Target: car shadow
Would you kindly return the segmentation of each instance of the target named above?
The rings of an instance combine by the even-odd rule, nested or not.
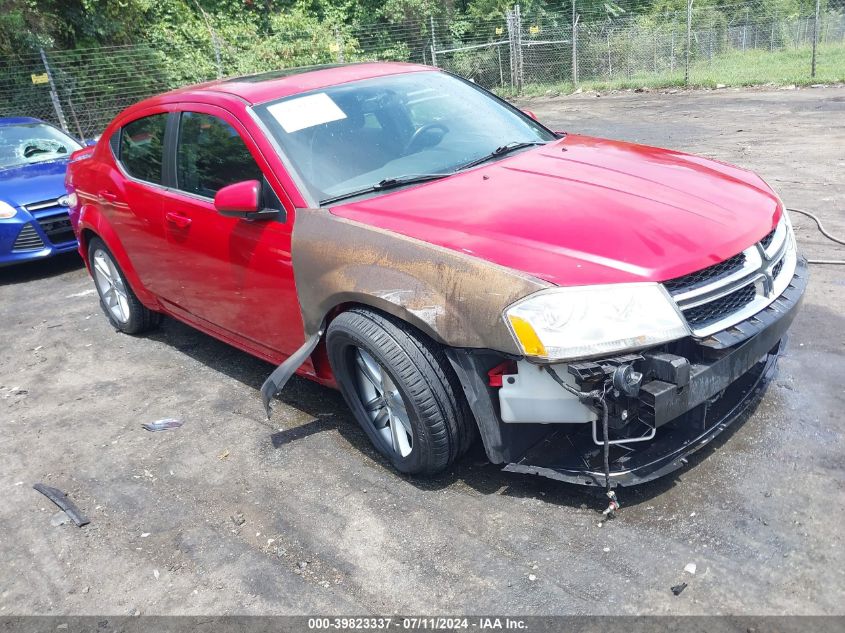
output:
[[[0,286],[25,283],[45,278],[57,276],[84,267],[83,259],[75,252],[67,252],[45,259],[11,265],[0,268]]]
[[[557,505],[572,507],[597,507],[605,503],[603,488],[582,486],[538,476],[506,472],[488,461],[481,440],[477,439],[466,454],[441,474],[426,478],[402,475],[393,470],[388,460],[378,453],[351,414],[339,392],[295,375],[278,397],[276,401],[314,417],[312,421],[290,428],[272,431],[267,439],[275,449],[281,449],[290,444],[322,432],[336,431],[352,446],[398,478],[423,491],[437,491],[458,485],[463,485],[481,494],[540,500]],[[166,318],[159,329],[150,333],[148,337],[171,346],[201,363],[257,391],[274,367],[267,363],[173,319]],[[755,411],[769,385],[765,385],[760,395],[731,426],[699,450],[688,457],[684,467],[659,479],[629,488],[624,488],[624,502],[627,507],[649,502],[674,487],[684,473],[688,472],[721,448]],[[263,418],[263,411],[256,399],[256,418]],[[278,429],[280,424],[277,418],[271,428]]]

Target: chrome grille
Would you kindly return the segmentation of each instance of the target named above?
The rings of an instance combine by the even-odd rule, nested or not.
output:
[[[670,293],[674,294],[688,291],[701,286],[715,281],[730,274],[742,269],[746,261],[745,253],[740,253],[732,257],[702,270],[680,277],[666,281],[664,285]]]
[[[757,243],[725,261],[687,275],[666,281],[664,285],[685,318],[694,337],[704,339],[720,331],[733,326],[766,308],[787,288],[794,274],[797,258],[794,242],[786,220],[782,219],[776,228]]]
[[[21,230],[16,239],[12,247],[12,251],[23,251],[40,250],[46,246],[32,224],[26,224]]]
[[[768,249],[774,239],[777,228],[775,228],[763,238],[760,242],[764,249]]]
[[[32,212],[54,207],[59,207],[59,198],[54,198],[52,199],[45,200],[25,205],[23,206],[27,211]]]
[[[756,296],[756,290],[753,282],[713,301],[688,309],[683,313],[689,325],[694,328],[700,328],[719,321],[732,314],[752,302]]]

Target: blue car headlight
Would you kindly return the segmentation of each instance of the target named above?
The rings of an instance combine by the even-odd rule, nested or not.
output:
[[[12,218],[17,214],[17,210],[12,206],[5,202],[0,199],[0,219],[8,219]]]

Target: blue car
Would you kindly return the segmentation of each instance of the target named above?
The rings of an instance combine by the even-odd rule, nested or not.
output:
[[[12,118],[0,118],[0,266],[50,257],[57,254],[77,250],[77,243],[68,214],[69,200],[64,182],[66,168],[71,154],[82,147],[80,143],[52,125],[33,118],[16,117]]]

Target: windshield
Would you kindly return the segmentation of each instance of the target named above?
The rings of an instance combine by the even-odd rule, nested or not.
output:
[[[530,118],[470,83],[438,71],[409,73],[347,83],[257,106],[254,110],[276,139],[314,201],[327,201],[395,179],[451,173],[508,145],[548,142],[556,137]]]
[[[41,123],[0,126],[0,168],[6,168],[44,161],[55,160],[69,157],[71,153],[82,148],[80,144],[53,126]]]

